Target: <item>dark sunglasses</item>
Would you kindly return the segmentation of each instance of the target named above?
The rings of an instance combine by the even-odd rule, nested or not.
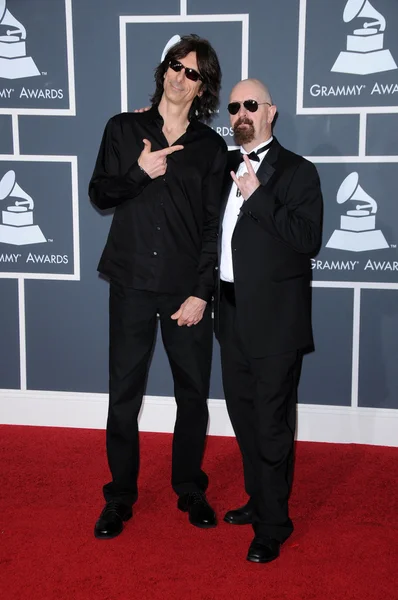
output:
[[[237,101],[229,103],[227,107],[228,110],[231,115],[236,115],[240,109],[241,104],[243,104],[244,108],[250,112],[255,113],[258,109],[259,105],[263,104],[267,104],[271,107],[271,104],[267,102],[258,103],[258,102],[252,99],[248,99],[242,103]]]
[[[170,61],[169,66],[170,68],[176,72],[180,72],[183,68],[184,69],[186,78],[194,82],[197,82],[198,80],[202,80],[202,78],[200,74],[194,69],[186,67],[184,65],[177,61]]]

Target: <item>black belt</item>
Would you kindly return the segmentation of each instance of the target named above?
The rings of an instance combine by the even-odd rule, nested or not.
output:
[[[236,302],[235,291],[234,283],[221,280],[220,281],[220,285],[221,299],[224,299],[231,304],[231,305],[236,306]]]

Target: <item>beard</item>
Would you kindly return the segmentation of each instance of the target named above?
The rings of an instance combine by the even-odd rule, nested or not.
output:
[[[255,136],[255,132],[253,123],[249,118],[240,117],[233,126],[234,138],[237,145],[241,146],[248,143],[252,142]],[[242,125],[246,125],[246,127],[242,127]]]

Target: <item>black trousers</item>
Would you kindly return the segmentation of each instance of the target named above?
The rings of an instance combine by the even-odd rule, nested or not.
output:
[[[105,501],[117,500],[129,505],[135,502],[138,494],[137,483],[139,468],[139,436],[137,419],[141,406],[157,327],[157,313],[159,313],[162,337],[173,375],[177,414],[174,431],[172,451],[172,469],[171,480],[174,491],[179,495],[189,492],[206,491],[208,478],[201,468],[208,422],[207,400],[209,391],[212,350],[212,329],[211,308],[207,307],[201,322],[193,327],[180,326],[170,318],[185,300],[186,296],[159,294],[124,287],[111,281],[110,290],[110,344],[109,367],[110,371],[109,408],[106,433],[108,461],[113,480],[104,486]]]
[[[297,351],[260,358],[250,357],[242,342],[238,329],[232,288],[225,292],[225,285],[220,300],[220,338],[223,384],[228,411],[243,460],[245,488],[254,512],[253,527],[256,535],[271,537],[283,543],[293,531],[293,525],[289,516],[288,502],[293,476],[294,450],[294,438],[296,423],[297,388],[301,369],[302,357],[301,352]]]

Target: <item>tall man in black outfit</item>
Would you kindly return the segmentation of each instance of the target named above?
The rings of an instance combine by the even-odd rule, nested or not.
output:
[[[212,321],[209,303],[213,292],[218,226],[218,206],[226,160],[226,145],[216,133],[201,121],[210,119],[218,105],[221,74],[217,56],[208,42],[195,36],[186,36],[171,48],[155,73],[156,87],[150,111],[141,114],[125,113],[111,118],[106,127],[89,189],[90,198],[99,209],[116,208],[108,239],[99,264],[99,271],[110,278],[110,387],[107,429],[107,451],[112,481],[104,486],[105,506],[95,527],[96,538],[111,538],[122,532],[124,522],[132,517],[132,506],[137,498],[137,480],[139,465],[139,440],[137,419],[141,404],[159,313],[162,336],[173,374],[177,412],[173,441],[172,486],[179,497],[178,508],[188,513],[191,524],[204,528],[216,526],[216,517],[205,496],[208,478],[201,468],[208,418],[207,402],[212,350]]]
[[[226,514],[224,520],[232,524],[253,524],[255,535],[246,557],[252,562],[268,562],[278,557],[280,546],[292,532],[293,526],[288,511],[288,498],[292,481],[297,392],[303,351],[312,346],[311,311],[311,276],[310,257],[319,248],[321,237],[322,199],[318,174],[313,164],[282,147],[272,135],[272,124],[276,111],[267,88],[258,80],[245,80],[236,85],[231,94],[229,108],[236,142],[242,148],[228,153],[228,165],[223,193],[223,207],[220,215],[219,272],[220,277],[217,298],[216,331],[220,342],[224,390],[229,414],[243,458],[245,486],[249,498],[247,504]]]

